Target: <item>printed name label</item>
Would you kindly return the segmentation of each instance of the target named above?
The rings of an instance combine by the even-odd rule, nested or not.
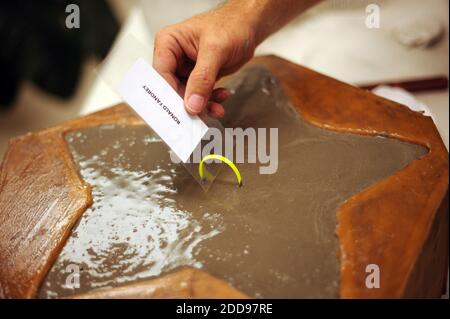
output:
[[[204,123],[198,116],[193,116],[187,113],[185,109],[183,100],[171,86],[144,60],[140,58],[133,65],[119,84],[116,90],[119,94],[136,112],[162,139],[183,162],[186,162],[209,128]]]

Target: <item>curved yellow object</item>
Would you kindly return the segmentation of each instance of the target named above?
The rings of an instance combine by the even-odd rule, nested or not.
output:
[[[242,178],[240,173],[238,169],[234,163],[230,160],[224,156],[215,154],[211,154],[207,155],[200,161],[199,166],[199,174],[202,180],[207,179],[212,181],[213,177],[204,166],[204,162],[210,159],[216,159],[221,161],[225,163],[232,169],[236,176],[239,186],[242,186]]]

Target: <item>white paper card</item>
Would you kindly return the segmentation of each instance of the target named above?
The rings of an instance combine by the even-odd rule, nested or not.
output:
[[[119,94],[138,114],[163,140],[182,161],[186,162],[209,128],[198,116],[193,116],[187,113],[185,109],[183,100],[171,86],[144,60],[140,57],[128,71],[123,79],[118,85],[117,90]]]

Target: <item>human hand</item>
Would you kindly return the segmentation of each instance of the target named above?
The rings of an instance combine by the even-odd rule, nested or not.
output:
[[[214,89],[215,82],[221,77],[235,72],[252,57],[256,46],[255,29],[250,18],[235,8],[224,6],[212,11],[195,16],[181,23],[167,27],[158,32],[155,39],[153,66],[184,99],[185,107],[190,114],[199,114],[206,108],[211,116],[219,118],[224,115],[224,109],[221,103],[229,97],[230,93],[224,88]]]

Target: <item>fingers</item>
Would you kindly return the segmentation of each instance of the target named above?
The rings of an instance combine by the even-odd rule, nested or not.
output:
[[[166,31],[162,30],[163,31],[158,32],[155,38],[153,58],[153,67],[180,95],[182,92],[182,86],[175,74],[177,69],[178,62],[183,55],[183,50],[178,44],[173,37],[169,35]]]
[[[185,97],[185,103],[187,111],[192,114],[200,114],[206,107],[210,116],[218,118],[223,117],[224,113],[224,108],[220,103],[224,102],[230,95],[229,91],[224,88],[213,89],[221,67],[223,62],[222,53],[219,47],[211,44],[200,45],[196,63],[189,59],[178,41],[168,31],[163,29],[156,35],[153,59],[153,66],[156,70],[180,95]]]
[[[211,96],[210,100],[216,102],[221,103],[223,102],[230,96],[230,92],[225,88],[216,88],[218,89],[214,89],[211,95]]]
[[[207,105],[208,112],[210,116],[217,118],[221,118],[225,115],[225,110],[222,104],[221,103],[225,101],[230,95],[230,92],[225,88],[218,88],[213,90],[210,100]]]
[[[208,102],[207,107],[209,115],[216,118],[221,118],[224,116],[225,112],[224,108],[221,104],[214,102],[210,101],[212,102]]]
[[[204,45],[200,44],[200,46],[195,66],[190,75],[186,87],[185,99],[184,100],[187,111],[192,114],[198,114],[205,108],[213,90],[218,74],[223,62],[222,54],[218,46],[210,45]]]

